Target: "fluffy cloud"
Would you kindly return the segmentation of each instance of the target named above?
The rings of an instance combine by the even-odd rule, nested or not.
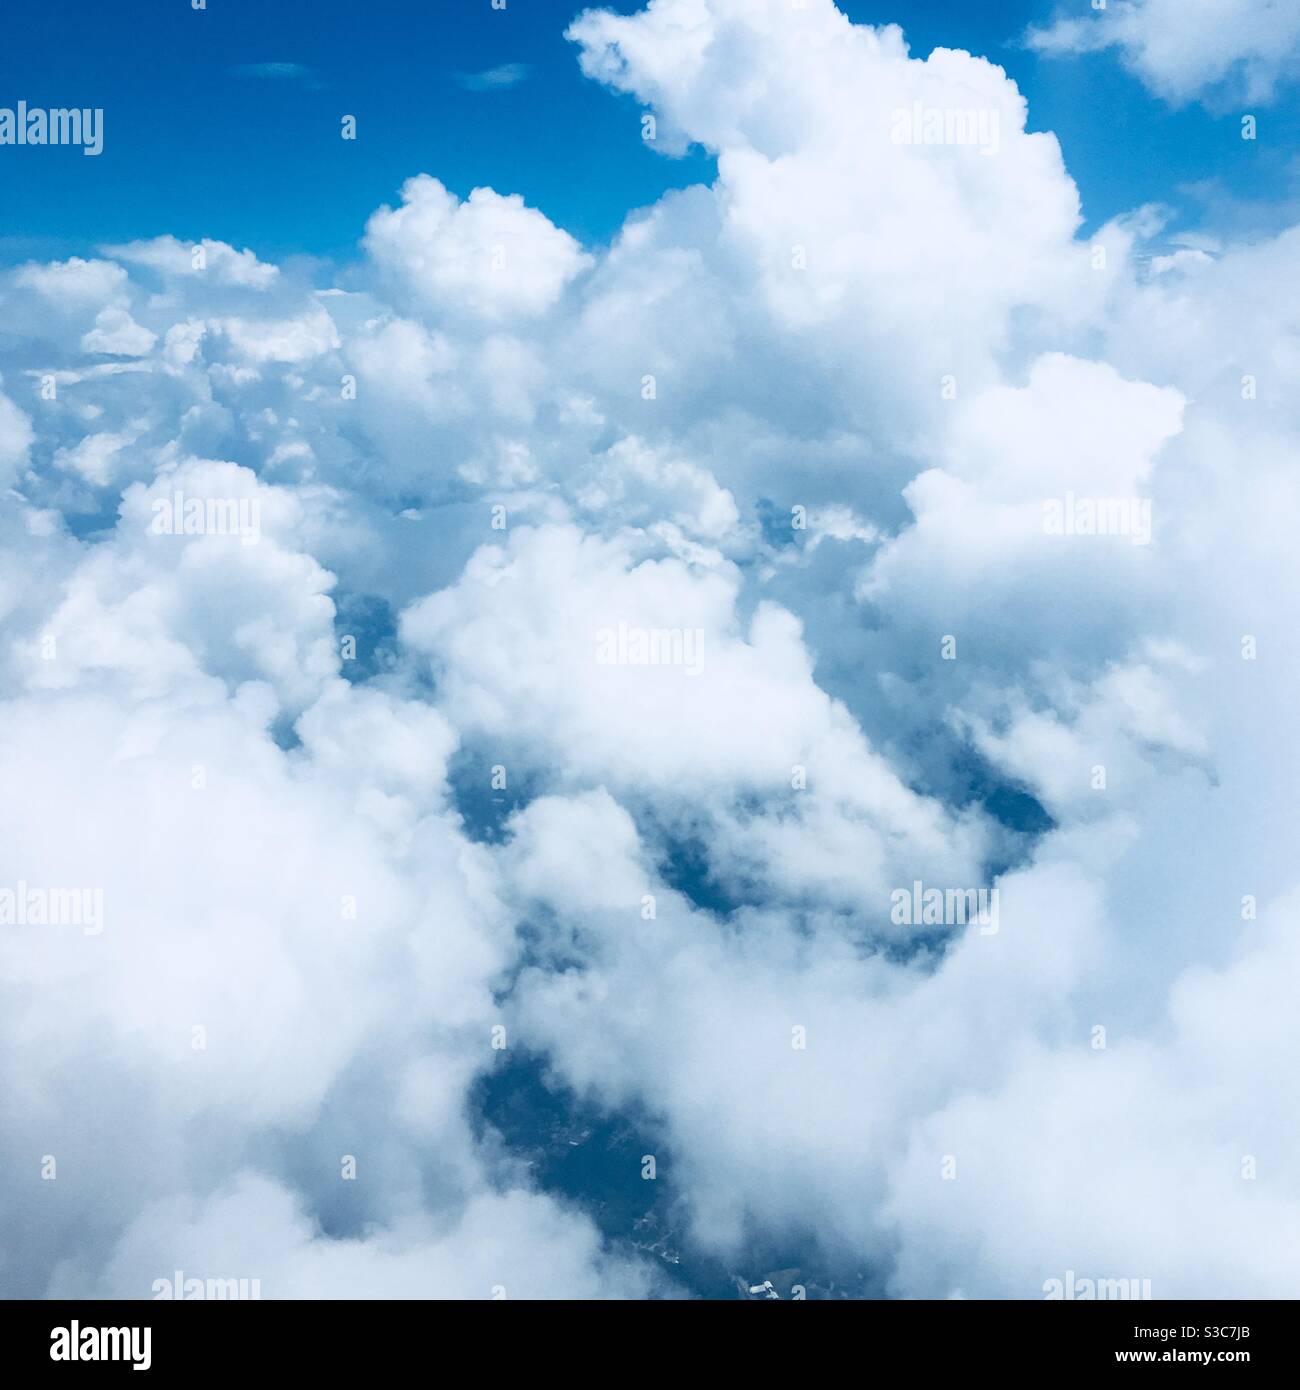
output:
[[[156,335],[134,321],[129,312],[122,308],[105,307],[97,313],[94,326],[82,337],[81,346],[85,352],[118,356],[139,357],[147,355],[156,343]]]
[[[603,1253],[598,1235],[586,1220],[541,1196],[519,1192],[501,1195],[486,1192],[469,1199],[453,1226],[404,1233],[401,1240],[383,1236],[343,1239],[325,1237],[290,1190],[248,1173],[204,1204],[174,1198],[146,1210],[125,1234],[108,1267],[102,1287],[150,1296],[158,1283],[175,1286],[170,1261],[181,1260],[181,1271],[225,1271],[197,1278],[256,1279],[260,1297],[416,1299],[520,1298],[533,1300],[643,1297],[656,1290],[653,1270]],[[61,1272],[57,1287],[84,1294],[87,1287],[73,1267]],[[254,1275],[228,1273],[243,1270],[262,1271]]]
[[[126,678],[140,694],[158,692],[187,675],[224,678],[233,687],[251,679],[272,683],[288,708],[299,711],[339,669],[332,627],[334,608],[327,594],[333,579],[311,556],[279,546],[275,537],[297,507],[297,499],[261,485],[253,474],[232,465],[192,461],[160,477],[148,490],[138,483],[127,489],[114,542],[94,547],[67,580],[63,595],[36,642],[26,644],[27,684],[38,689],[69,689],[102,675],[114,683]],[[36,646],[49,643],[57,654],[52,660]]]
[[[1214,1298],[1230,1288],[1241,1297],[1274,1297],[1300,1277],[1295,1250],[1284,1234],[1295,1215],[1295,1193],[1274,1165],[1297,1142],[1294,1108],[1270,1100],[1294,1091],[1288,1063],[1300,1043],[1292,1011],[1283,1005],[1278,986],[1295,971],[1296,899],[1271,904],[1256,940],[1220,971],[1190,970],[1171,989],[1163,1040],[1126,1038],[1102,1051],[1030,1052],[1009,1082],[984,1099],[962,1096],[914,1128],[887,1207],[906,1235],[895,1288],[920,1296],[944,1296],[956,1289],[1010,1297],[1040,1297],[1045,1277],[1149,1279],[1155,1298]],[[957,1155],[958,1180],[938,1186],[936,1158],[943,1152]],[[935,1205],[942,1209],[944,1238],[936,1238]]]
[[[274,285],[280,273],[278,267],[262,262],[248,249],[238,250],[224,243],[207,238],[188,246],[173,236],[168,235],[104,248],[105,253],[115,260],[156,272],[166,281],[189,276],[209,276],[218,285],[244,288],[261,291]]]
[[[674,425],[697,410],[711,422],[736,407],[804,443],[848,432],[869,440],[859,474],[878,475],[890,465],[878,455],[924,443],[946,377],[969,389],[996,379],[995,358],[1011,341],[1015,316],[1047,317],[1065,329],[1088,320],[1108,292],[1107,278],[1091,272],[1086,248],[1073,239],[1080,220],[1078,197],[1053,135],[1026,131],[1025,100],[999,67],[965,53],[937,48],[925,61],[911,58],[899,29],[854,27],[832,5],[658,0],[639,15],[587,12],[569,28],[585,71],[651,106],[668,143],[698,143],[717,155],[719,178],[707,196],[667,198],[644,218],[632,221],[593,281],[583,325],[607,371],[616,366],[630,385],[653,373]],[[646,332],[625,333],[624,297],[634,295]],[[926,143],[924,124],[936,111],[945,130],[939,143]]]
[[[475,188],[463,204],[436,179],[421,175],[403,185],[401,208],[380,208],[367,224],[365,246],[377,264],[431,313],[446,312],[495,321],[515,316],[534,316],[552,307],[565,286],[581,269],[586,259],[575,241],[516,195],[504,197],[487,188]]]
[[[0,485],[6,486],[12,482],[27,459],[29,449],[34,437],[29,417],[6,396],[0,394]]]
[[[820,894],[828,906],[864,907],[909,870],[956,873],[964,882],[975,870],[982,836],[972,817],[954,818],[909,790],[867,744],[844,708],[817,687],[794,615],[772,604],[761,604],[746,624],[737,610],[740,574],[708,551],[661,559],[636,557],[629,538],[593,539],[568,526],[516,531],[509,549],[481,548],[457,585],[427,599],[404,614],[401,632],[408,645],[433,655],[434,675],[454,722],[498,751],[489,761],[550,773],[557,784],[604,785],[649,799],[667,821],[681,819],[684,800],[710,843],[715,874],[784,895]],[[762,719],[737,718],[737,711],[759,709]],[[672,711],[672,736],[666,736],[663,711]]]
[[[1295,1013],[1280,994],[1295,973],[1294,722],[1300,348],[1280,284],[1295,276],[1300,229],[1144,264],[1161,215],[1142,208],[1080,239],[1080,202],[1053,135],[1029,130],[1024,97],[998,67],[953,49],[912,58],[899,29],[854,26],[826,0],[655,0],[636,15],[588,11],[568,31],[586,75],[651,107],[666,153],[698,143],[717,157],[718,178],[632,214],[609,247],[587,249],[518,197],[415,177],[365,225],[362,261],[325,288],[225,244],[159,237],[1,275],[0,757],[12,795],[0,809],[0,888],[101,888],[103,926],[0,925],[0,1068],[8,1101],[0,1158],[15,1178],[0,1209],[6,1292],[142,1296],[169,1274],[260,1279],[265,1296],[640,1296],[683,1291],[696,1255],[748,1276],[761,1251],[791,1251],[816,1285],[866,1294],[1033,1296],[1062,1275],[1151,1278],[1157,1296],[1293,1293]],[[684,1265],[604,1204],[559,1197],[489,1100],[493,1085],[525,1065],[579,1113],[636,1116],[660,1176],[617,1175],[669,1228]],[[1196,7],[1176,52],[1154,1],[1097,17],[1159,89],[1179,99],[1238,75],[1260,94],[1285,70],[1286,20],[1269,10],[1271,64],[1217,39]],[[916,885],[998,894],[995,920],[900,920],[895,907]]]

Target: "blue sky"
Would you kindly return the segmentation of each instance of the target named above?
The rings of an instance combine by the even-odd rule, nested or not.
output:
[[[684,159],[664,159],[640,141],[636,105],[583,78],[563,30],[582,7],[567,0],[512,0],[505,12],[492,10],[487,0],[389,0],[362,10],[330,0],[213,0],[205,11],[149,0],[127,24],[117,9],[89,0],[13,8],[0,52],[0,104],[101,106],[105,113],[105,152],[98,158],[6,148],[0,191],[0,263],[88,250],[96,244],[170,232],[187,239],[211,236],[276,258],[303,252],[342,260],[353,255],[365,218],[415,172],[431,172],[462,197],[478,184],[519,193],[586,244],[609,239],[629,209],[653,202],[665,189],[711,178],[711,162],[697,151]],[[1300,113],[1293,93],[1269,108],[1259,142],[1240,140],[1238,107],[1212,115],[1197,103],[1175,111],[1124,70],[1110,51],[1067,59],[1040,58],[1019,43],[1027,26],[1053,16],[1048,0],[1011,0],[996,7],[932,0],[906,4],[845,0],[841,6],[856,22],[902,22],[915,55],[939,45],[968,48],[1003,65],[1029,98],[1030,128],[1057,132],[1091,226],[1150,200],[1183,208],[1183,227],[1205,219],[1204,201],[1179,188],[1216,179],[1214,218],[1274,224],[1261,199],[1289,195],[1288,154],[1300,133]],[[358,116],[358,141],[339,139],[339,117]],[[502,69],[518,78],[511,83],[472,80]],[[635,0],[618,0],[608,8],[634,13]]]

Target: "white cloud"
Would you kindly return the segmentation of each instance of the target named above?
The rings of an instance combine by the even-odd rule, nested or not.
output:
[[[318,306],[297,317],[285,321],[250,320],[235,318],[221,320],[209,326],[220,330],[243,358],[256,363],[272,361],[292,363],[301,362],[339,348],[340,342],[333,321],[324,309]]]
[[[380,208],[367,223],[365,246],[377,265],[430,313],[464,314],[489,321],[541,314],[553,306],[567,283],[583,268],[586,259],[575,241],[516,195],[502,196],[488,188],[478,188],[462,203],[437,180],[423,175],[404,183],[401,208]]]
[[[44,265],[29,263],[12,272],[11,283],[20,288],[31,290],[57,305],[96,305],[115,298],[123,292],[128,281],[127,271],[109,261],[92,261],[73,257],[64,262],[54,262]]]
[[[288,707],[301,710],[337,673],[338,657],[332,631],[333,605],[327,595],[334,580],[311,556],[277,545],[276,534],[298,507],[296,497],[259,484],[254,475],[233,465],[195,460],[161,476],[148,488],[135,483],[123,494],[122,513],[113,541],[93,548],[67,580],[64,594],[42,630],[20,639],[30,686],[39,689],[69,689],[91,680],[124,678],[139,696],[159,695],[176,683],[214,675],[235,686],[247,680],[268,680]],[[185,534],[186,500],[199,505],[194,534]],[[69,461],[83,469],[102,466],[102,452]],[[55,639],[57,659],[47,659],[39,650],[41,636]]]
[[[1085,18],[1061,17],[1048,27],[1031,29],[1027,37],[1030,47],[1053,57],[1117,48],[1122,62],[1158,95],[1179,106],[1193,99],[1242,100],[1252,103],[1270,103],[1278,87],[1300,73],[1300,10],[1286,0],[1147,0],[1115,0],[1110,6]]]
[[[206,237],[189,246],[170,235],[102,248],[106,254],[116,260],[143,267],[157,272],[167,279],[201,275],[210,277],[215,284],[263,291],[271,287],[279,277],[279,268],[261,261],[248,249],[238,250],[227,244]]]
[[[406,644],[431,654],[443,705],[458,726],[490,740],[502,763],[558,770],[561,784],[604,785],[651,798],[669,820],[682,815],[684,800],[706,823],[716,870],[722,876],[763,883],[778,896],[820,893],[835,906],[882,902],[906,866],[971,875],[981,842],[979,826],[911,793],[864,740],[845,709],[816,687],[794,615],[772,604],[760,604],[747,623],[738,612],[739,576],[732,566],[705,551],[686,558],[637,559],[635,535],[597,541],[568,526],[516,532],[507,548],[485,547],[470,562],[459,584],[419,603],[402,617]],[[636,633],[647,646],[638,659]],[[761,719],[738,714],[762,710]]]
[[[507,63],[487,70],[475,73],[463,73],[456,76],[456,82],[467,90],[477,92],[487,92],[510,89],[526,79],[531,69],[527,63]]]
[[[0,486],[7,486],[26,463],[29,449],[34,437],[29,417],[5,395],[0,394]]]
[[[546,1197],[520,1192],[475,1194],[451,1227],[425,1227],[346,1240],[324,1236],[291,1190],[247,1173],[204,1203],[169,1200],[146,1210],[124,1237],[98,1287],[110,1295],[150,1297],[157,1281],[174,1281],[175,1268],[192,1277],[257,1279],[260,1297],[335,1299],[590,1299],[644,1297],[655,1285],[650,1271],[627,1260],[604,1256],[597,1233],[583,1217],[570,1214]],[[86,1286],[71,1270],[61,1276],[61,1288],[82,1293]]]
[[[958,1288],[1003,1297],[1042,1298],[1045,1281],[1074,1270],[1078,1277],[1148,1280],[1155,1299],[1278,1296],[1300,1276],[1294,1244],[1285,1237],[1298,1211],[1296,1191],[1276,1166],[1297,1140],[1293,1109],[1270,1102],[1292,1088],[1289,1072],[1300,1038],[1279,984],[1295,970],[1295,897],[1270,907],[1257,942],[1221,971],[1189,971],[1172,988],[1165,1040],[1144,1040],[1112,1032],[1104,1052],[1079,1039],[1063,1053],[1033,1052],[1009,1082],[986,1097],[962,1096],[915,1128],[896,1174],[889,1210],[903,1234],[903,1256],[893,1291],[939,1298]],[[939,1154],[956,1154],[958,1178],[936,1191]],[[942,1202],[943,1236],[934,1220],[935,1202]]]
[[[93,328],[83,335],[81,346],[85,352],[132,357],[145,356],[151,351],[156,341],[156,335],[133,320],[129,312],[124,309],[110,306],[102,309],[97,314]]]
[[[140,1294],[177,1267],[293,1295],[628,1296],[667,1289],[646,1256],[606,1248],[587,1213],[554,1200],[481,1122],[479,1081],[526,1050],[584,1106],[634,1109],[671,1177],[690,1248],[741,1261],[755,1231],[882,1293],[1035,1296],[1051,1276],[1151,1277],[1159,1294],[1285,1294],[1294,1286],[1293,1031],[1280,991],[1294,974],[1294,721],[1300,353],[1283,285],[1295,278],[1300,232],[1176,253],[1141,274],[1161,214],[1141,208],[1080,241],[1078,198],[1052,135],[1027,131],[1024,98],[996,66],[951,49],[912,59],[898,30],[854,27],[825,0],[658,0],[639,15],[584,14],[569,31],[588,74],[654,108],[662,149],[700,143],[718,158],[717,182],[669,194],[589,251],[518,197],[478,188],[464,202],[423,174],[366,224],[365,261],[325,291],[245,250],[165,236],[3,275],[0,414],[0,760],[17,796],[0,806],[0,882],[104,887],[102,934],[0,927],[3,1162],[36,1183],[31,1155],[57,1153],[60,1177],[38,1223],[22,1183],[0,1207],[6,1291]],[[891,921],[891,893],[914,884],[999,890],[999,929]],[[1052,534],[1043,509],[1070,496],[1150,503],[1147,536]],[[899,141],[916,104],[985,116],[985,146]],[[178,494],[206,505],[195,534],[153,531]],[[496,824],[477,824],[493,767],[507,771]],[[1189,57],[1170,92],[1213,85]],[[1097,20],[1154,23],[1155,4]],[[209,500],[236,530],[206,527]]]

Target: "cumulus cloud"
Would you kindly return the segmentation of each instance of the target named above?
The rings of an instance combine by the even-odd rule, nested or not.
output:
[[[88,353],[99,353],[118,356],[139,357],[147,355],[156,343],[156,335],[134,321],[129,312],[122,308],[105,307],[97,313],[94,325],[81,339],[81,348]]]
[[[152,239],[105,247],[105,253],[116,260],[158,272],[165,279],[210,273],[216,284],[263,290],[273,285],[279,273],[279,268],[260,261],[252,251],[235,249],[224,243],[205,238],[191,245],[186,245],[173,236],[163,235]]]
[[[452,1227],[404,1233],[400,1240],[383,1236],[343,1239],[325,1237],[290,1190],[252,1174],[239,1176],[227,1190],[201,1204],[173,1199],[146,1210],[124,1236],[108,1267],[104,1287],[152,1292],[158,1283],[174,1284],[174,1273],[159,1273],[171,1259],[182,1259],[182,1271],[256,1269],[260,1297],[415,1299],[521,1298],[530,1300],[636,1298],[656,1291],[654,1270],[604,1253],[590,1223],[541,1196],[522,1192],[478,1194],[468,1201]],[[71,1268],[59,1275],[64,1287],[84,1292]]]
[[[915,59],[898,28],[854,26],[826,0],[655,0],[635,15],[589,10],[568,31],[583,72],[654,111],[663,152],[704,146],[718,176],[631,214],[609,246],[586,248],[516,194],[477,187],[464,199],[420,173],[360,229],[363,257],[322,286],[234,246],[159,236],[1,274],[0,737],[0,886],[102,890],[95,922],[0,925],[1,1158],[16,1178],[0,1206],[4,1291],[145,1297],[170,1274],[259,1279],[265,1296],[635,1297],[688,1292],[694,1254],[748,1276],[757,1250],[792,1250],[813,1284],[869,1294],[1033,1296],[1066,1272],[1151,1279],[1156,1296],[1294,1293],[1294,1012],[1281,994],[1295,974],[1294,720],[1300,350],[1281,284],[1295,277],[1300,229],[1146,263],[1162,214],[1139,208],[1082,238],[1080,200],[1053,135],[1035,130],[1012,79],[979,56],[941,48]],[[660,1176],[643,1184],[638,1159],[616,1180],[671,1227],[668,1245],[547,1181],[487,1096],[523,1066],[580,1114],[636,1116]],[[1281,29],[1258,68],[1195,21],[1172,58],[1154,2],[1099,15],[1160,90],[1182,100],[1239,72],[1261,93],[1284,72]],[[998,896],[984,917],[899,915],[922,888]],[[962,119],[926,141],[927,111]]]
[[[436,179],[424,175],[408,180],[402,190],[402,207],[379,209],[367,224],[365,246],[380,268],[388,272],[399,286],[431,312],[459,313],[490,321],[540,314],[553,306],[567,282],[580,271],[586,260],[577,243],[538,211],[528,208],[518,195],[501,196],[489,188],[477,188],[462,203]]]
[[[29,418],[14,402],[4,395],[0,395],[0,484],[7,485],[12,482],[18,471],[26,462],[29,448],[35,437]]]
[[[568,526],[516,531],[509,550],[479,549],[458,585],[418,603],[403,616],[402,635],[410,647],[432,653],[435,678],[456,724],[500,749],[517,746],[522,763],[559,771],[555,781],[620,788],[658,804],[665,819],[680,818],[686,806],[711,821],[706,830],[717,876],[761,884],[777,896],[819,894],[828,906],[883,902],[903,865],[969,876],[977,864],[981,828],[912,793],[870,749],[844,708],[817,688],[796,618],[775,604],[760,604],[746,623],[737,609],[740,585],[736,568],[706,551],[690,551],[685,558],[638,558],[625,537],[597,541]],[[762,720],[737,719],[736,710],[759,708]],[[672,736],[667,737],[661,720],[672,710]]]

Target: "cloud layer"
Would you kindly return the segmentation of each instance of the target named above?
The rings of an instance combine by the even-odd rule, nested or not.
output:
[[[0,925],[3,1292],[144,1297],[171,1272],[260,1279],[264,1296],[643,1297],[692,1291],[651,1240],[546,1187],[481,1110],[482,1087],[519,1056],[590,1114],[638,1114],[649,1150],[617,1180],[664,1203],[680,1248],[758,1280],[754,1250],[786,1249],[816,1284],[900,1296],[1038,1296],[1053,1277],[1150,1278],[1157,1297],[1295,1294],[1297,1096],[1295,787],[1297,333],[1274,286],[1295,275],[1299,232],[1150,263],[1160,213],[1141,209],[1082,239],[1079,199],[1052,134],[1028,131],[1024,97],[996,65],[952,49],[913,59],[899,29],[854,26],[826,0],[655,0],[638,15],[586,12],[568,30],[583,72],[650,111],[665,154],[699,144],[717,157],[718,178],[632,213],[610,247],[586,248],[517,195],[479,187],[463,198],[421,173],[361,228],[363,261],[337,273],[165,235],[0,275],[0,696],[0,889],[102,891],[102,926],[29,920]],[[1241,64],[1252,92],[1282,81],[1286,38],[1207,67],[1154,1],[1102,19],[1156,89],[1182,100]],[[952,895],[997,890],[996,920],[952,920]],[[899,919],[914,886],[941,889],[939,916]]]

